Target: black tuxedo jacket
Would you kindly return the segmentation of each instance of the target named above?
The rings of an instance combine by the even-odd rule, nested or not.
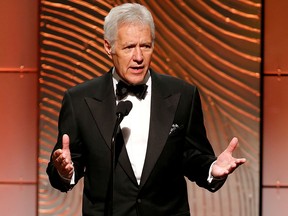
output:
[[[196,87],[174,77],[158,74],[151,70],[152,87],[150,127],[146,157],[142,174],[140,186],[137,183],[125,147],[121,151],[114,175],[114,205],[113,216],[156,216],[189,215],[189,209],[185,176],[190,180],[211,191],[215,191],[220,188],[222,184],[215,188],[213,184],[207,184],[207,178],[210,165],[216,159],[212,148],[206,136],[199,94]],[[83,206],[83,215],[103,216],[106,205],[109,184],[111,160],[110,154],[111,139],[116,119],[116,101],[113,86],[111,70],[102,76],[86,82],[70,89],[65,93],[59,119],[59,134],[57,143],[54,149],[62,148],[62,135],[66,133],[70,138],[70,148],[75,171],[76,184],[80,178],[84,176]],[[52,186],[64,192],[70,190],[71,186],[62,180],[50,160],[47,171]],[[171,130],[173,123],[175,127]]]

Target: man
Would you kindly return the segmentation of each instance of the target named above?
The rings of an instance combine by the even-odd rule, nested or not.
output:
[[[186,183],[184,177],[213,192],[219,189],[224,183],[228,174],[232,173],[237,167],[245,162],[245,158],[237,159],[231,155],[238,143],[236,138],[232,139],[227,149],[216,158],[212,148],[207,138],[203,120],[200,98],[197,88],[179,79],[170,76],[158,74],[149,68],[154,47],[155,31],[153,19],[149,11],[141,5],[126,3],[112,9],[105,19],[104,28],[104,47],[114,66],[111,70],[102,76],[86,82],[70,89],[65,93],[59,119],[59,131],[58,140],[51,156],[47,171],[52,186],[64,192],[70,190],[84,175],[83,215],[104,215],[108,214],[118,216],[151,216],[190,215],[188,201]],[[115,155],[111,157],[111,140],[116,119],[116,108],[118,103],[127,100],[132,102],[133,108],[120,124],[121,130],[116,134]],[[125,90],[132,88],[118,89],[126,84],[143,90],[138,99],[138,93],[129,92],[126,96]],[[116,166],[111,166],[114,158]]]

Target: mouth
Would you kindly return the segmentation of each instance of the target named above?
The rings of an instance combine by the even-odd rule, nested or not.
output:
[[[137,73],[141,73],[143,71],[144,67],[145,66],[134,66],[136,67],[132,67],[130,68],[134,71],[133,72]]]

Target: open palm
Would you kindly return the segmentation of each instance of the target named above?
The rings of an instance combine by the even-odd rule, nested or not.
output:
[[[247,159],[243,158],[234,158],[232,155],[233,151],[235,150],[238,145],[238,139],[234,137],[231,141],[228,146],[218,157],[212,168],[212,176],[218,178],[224,177],[231,173],[239,166],[245,163]]]

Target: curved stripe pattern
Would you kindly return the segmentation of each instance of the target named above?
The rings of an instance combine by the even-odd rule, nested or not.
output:
[[[192,215],[203,216],[223,215],[228,216],[251,216],[258,215],[259,197],[259,163],[260,79],[260,23],[261,5],[260,0],[224,0],[151,0],[147,1],[136,1],[148,7],[152,12],[156,26],[156,41],[152,65],[153,69],[161,73],[173,75],[195,84],[200,89],[208,135],[213,144],[216,154],[224,150],[232,137],[237,136],[240,141],[240,146],[235,155],[239,157],[243,156],[248,159],[248,163],[231,175],[225,185],[219,192],[212,194],[196,186],[192,183],[188,183],[189,197]],[[81,215],[82,182],[75,188],[67,194],[62,194],[51,188],[45,171],[49,157],[57,137],[57,121],[63,93],[68,88],[106,72],[112,65],[103,48],[103,20],[109,10],[114,6],[128,1],[96,0],[89,0],[85,1],[73,0],[67,1],[41,0],[41,9],[40,28],[41,40],[40,109],[40,141],[39,164],[39,215]]]

